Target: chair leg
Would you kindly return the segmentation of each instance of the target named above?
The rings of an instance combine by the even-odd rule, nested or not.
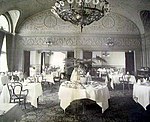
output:
[[[24,107],[26,110],[26,97],[24,100]]]
[[[123,92],[124,94],[124,89],[125,85],[123,82]]]
[[[130,91],[130,84],[128,82],[128,88]]]
[[[39,96],[37,99],[37,103],[39,106]]]

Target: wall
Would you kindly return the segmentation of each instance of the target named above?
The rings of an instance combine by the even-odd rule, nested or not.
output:
[[[64,66],[65,64],[64,60],[66,57],[66,53],[68,52],[53,52],[53,54],[48,58],[50,58],[49,62],[50,66],[60,67],[60,69],[63,73],[64,70]]]
[[[40,68],[41,64],[41,53],[40,53],[37,51],[30,51],[30,66],[35,67],[37,73],[40,73],[40,70],[41,66]]]
[[[150,67],[150,11],[142,11],[141,14],[141,16],[143,23],[145,31],[145,33],[141,36],[142,38],[142,51],[143,61],[142,66],[146,67]]]
[[[95,64],[92,65],[98,66],[101,65],[112,66],[120,68],[121,66],[121,68],[125,68],[125,52],[108,52],[109,56],[106,56],[106,57],[102,55],[102,52],[93,52],[93,58],[97,57],[96,56],[96,55],[101,57],[105,59],[107,62],[108,63],[103,63],[98,61],[94,61],[97,63]]]
[[[65,22],[57,18],[52,14],[51,14],[50,10],[46,10],[48,11],[43,11],[43,12],[32,16],[26,20],[20,26],[20,32],[17,34],[16,39],[16,52],[19,52],[23,50],[50,50],[57,51],[82,50],[103,51],[121,51],[136,50],[134,51],[141,49],[141,39],[140,35],[139,30],[135,24],[133,22],[126,18],[120,15],[115,13],[111,13],[100,20],[96,22],[95,22],[88,26],[83,28],[83,32],[81,34],[80,29],[80,27],[71,24],[67,22]],[[106,45],[109,41],[113,42],[115,46],[108,47],[110,46]],[[53,44],[54,45],[49,46],[45,43],[50,40]],[[19,56],[18,54],[15,55]],[[22,57],[21,54],[20,57]]]
[[[146,67],[150,67],[150,32],[146,32],[143,36],[142,34],[142,43],[143,57],[143,66]]]

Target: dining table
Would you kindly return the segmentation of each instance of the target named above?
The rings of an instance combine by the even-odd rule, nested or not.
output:
[[[0,93],[2,91],[3,85],[7,84],[9,81],[9,79],[7,75],[0,75]]]
[[[69,81],[63,81],[65,82],[61,83],[58,94],[60,100],[60,104],[61,108],[65,111],[66,108],[70,105],[72,101],[76,100],[85,99],[89,99],[94,101],[102,108],[102,112],[104,112],[109,106],[108,100],[110,97],[109,91],[107,85],[103,83],[104,84],[100,84],[99,82],[92,81],[86,84],[77,83]]]
[[[52,72],[51,74],[47,74],[43,75],[43,82],[45,82],[55,84],[54,79],[55,74],[54,76]]]
[[[22,83],[23,85],[23,89],[28,89],[29,93],[28,91],[27,100],[27,102],[31,103],[31,105],[37,108],[38,106],[38,101],[40,96],[42,100],[43,91],[42,88],[41,83]]]
[[[22,82],[23,90],[26,89],[28,89],[27,101],[25,101],[31,103],[31,105],[37,108],[38,106],[39,97],[42,101],[43,97],[41,96],[43,96],[43,92],[41,83],[30,83],[24,82],[23,84]],[[10,101],[10,96],[9,91],[7,85],[4,85],[1,93],[0,94],[0,103],[9,103]],[[12,82],[8,83],[11,84],[11,83]]]
[[[21,108],[18,103],[0,103],[0,122],[19,122],[20,121],[22,116],[24,113]]]
[[[116,87],[113,87],[117,84],[120,84],[120,78],[122,78],[124,76],[124,78],[126,81],[130,81],[127,83],[131,84],[135,84],[136,83],[136,79],[134,75],[128,75],[123,75],[123,73],[118,73],[120,74],[110,74],[108,75],[111,80],[110,83],[111,88],[113,89]]]
[[[145,110],[146,108],[146,106],[150,104],[150,82],[146,82],[144,83],[137,83],[133,85],[133,99],[141,105],[142,105]]]
[[[0,104],[3,103],[9,103],[10,101],[10,95],[7,85],[3,85],[2,90],[0,93]]]

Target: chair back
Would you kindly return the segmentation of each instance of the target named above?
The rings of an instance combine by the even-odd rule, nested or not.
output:
[[[27,90],[29,89],[24,89],[24,91],[22,85],[17,84],[17,85],[14,86],[13,93],[17,98],[21,98],[22,96],[26,97],[27,96],[29,91]]]
[[[123,75],[123,77],[124,81],[128,81],[128,83],[130,79],[130,75],[126,74],[127,75]]]
[[[15,96],[18,97],[21,93],[23,85],[22,87],[22,84],[19,82],[13,82],[10,84],[8,84],[8,87],[11,99],[14,95]]]
[[[18,97],[19,96],[21,95],[22,87],[23,86],[18,84],[14,86],[13,89],[13,94]]]
[[[19,81],[20,80],[18,76],[16,75],[14,75],[12,76],[14,81]]]

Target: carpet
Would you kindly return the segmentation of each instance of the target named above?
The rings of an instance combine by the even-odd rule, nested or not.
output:
[[[101,107],[98,106],[94,101],[87,99],[73,101],[70,106],[66,109],[65,113],[59,104],[58,93],[59,84],[54,84],[53,86],[49,87],[43,87],[44,91],[42,99],[40,99],[38,108],[34,108],[29,104],[28,104],[26,109],[23,108],[24,115],[23,115],[21,120],[19,121],[22,122],[142,122],[142,117],[140,113],[144,111],[142,107],[132,99],[132,89],[130,90],[126,89],[123,94],[123,92],[121,88],[121,86],[117,86],[115,90],[110,89],[110,94],[111,98],[109,100],[109,107],[103,114]]]

